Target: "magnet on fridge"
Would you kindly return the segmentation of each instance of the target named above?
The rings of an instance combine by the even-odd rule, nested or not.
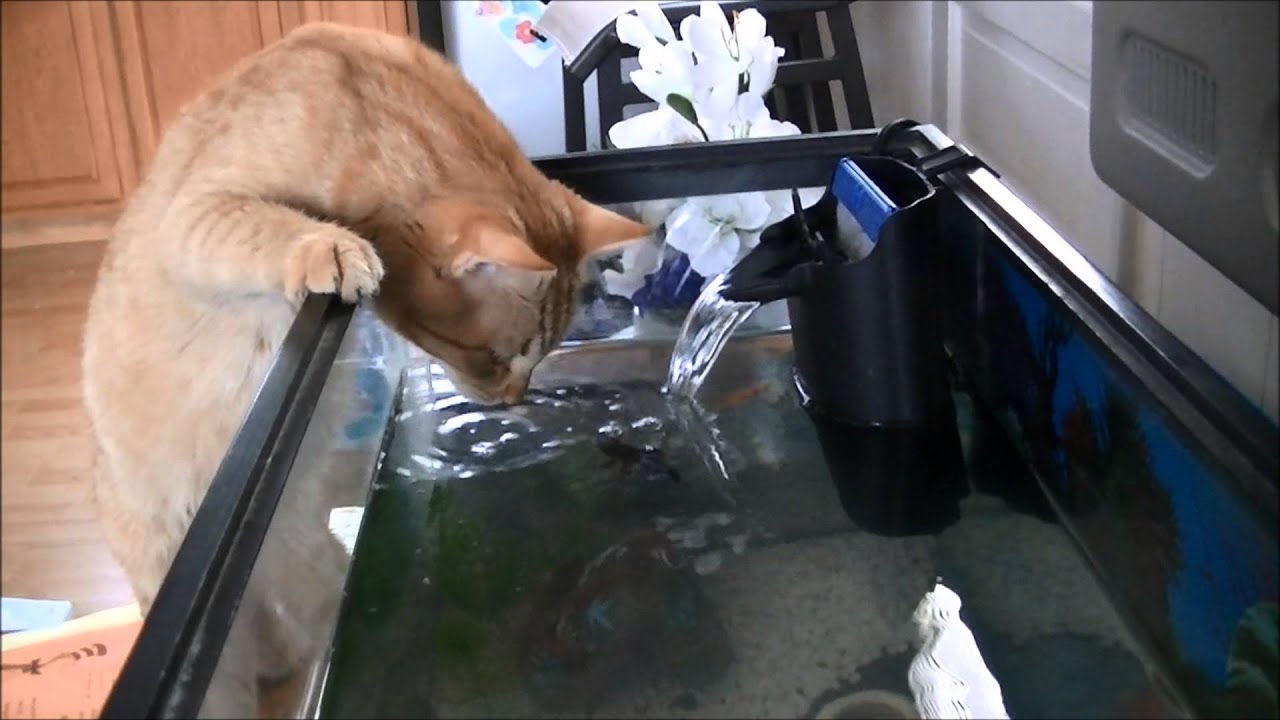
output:
[[[552,41],[535,28],[545,11],[546,5],[535,0],[481,0],[472,3],[476,17],[494,28],[516,55],[531,67],[538,67],[550,56],[556,54],[556,47]]]

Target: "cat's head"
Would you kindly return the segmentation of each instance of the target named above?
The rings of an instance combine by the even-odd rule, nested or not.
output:
[[[465,194],[429,200],[408,224],[405,236],[380,247],[387,270],[378,296],[378,312],[398,332],[440,361],[459,390],[470,398],[482,403],[517,402],[524,394],[533,368],[561,342],[577,308],[582,267],[589,261],[650,235],[651,228],[584,200],[556,182],[540,183],[537,192],[520,203],[479,194]]]

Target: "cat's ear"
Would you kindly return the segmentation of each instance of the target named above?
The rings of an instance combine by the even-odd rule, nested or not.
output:
[[[574,208],[575,222],[575,240],[581,256],[586,259],[621,250],[630,243],[646,238],[653,233],[653,229],[644,224],[631,219],[575,196]]]
[[[536,253],[521,236],[488,222],[475,222],[468,225],[455,241],[449,268],[454,277],[462,277],[486,265],[537,272],[555,271],[555,265]]]

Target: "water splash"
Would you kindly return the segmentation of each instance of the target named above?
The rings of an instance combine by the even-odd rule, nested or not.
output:
[[[686,318],[674,348],[663,393],[692,398],[701,386],[734,330],[761,305],[757,302],[733,302],[722,297],[721,292],[726,283],[726,273],[710,279]]]
[[[668,417],[683,437],[699,450],[698,456],[711,477],[716,479],[716,489],[730,505],[735,505],[736,501],[731,490],[733,474],[726,459],[728,447],[717,427],[713,416],[692,396],[676,396],[666,395],[666,408]]]

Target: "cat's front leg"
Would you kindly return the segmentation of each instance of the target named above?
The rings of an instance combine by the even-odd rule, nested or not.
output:
[[[253,633],[254,625],[248,621],[258,605],[246,598],[246,604],[242,606],[241,613],[231,625],[220,656],[206,690],[205,697],[196,716],[202,720],[227,720],[244,718],[250,720],[261,717],[260,706],[260,694],[257,682],[260,661],[256,653],[256,638]]]
[[[297,302],[308,292],[340,294],[348,303],[358,301],[361,297],[376,294],[385,269],[372,244],[339,224],[316,219],[285,205],[261,199],[217,193],[197,195],[177,206],[171,227],[180,237],[168,259],[175,276],[195,287],[217,294],[239,294],[280,293]]]

